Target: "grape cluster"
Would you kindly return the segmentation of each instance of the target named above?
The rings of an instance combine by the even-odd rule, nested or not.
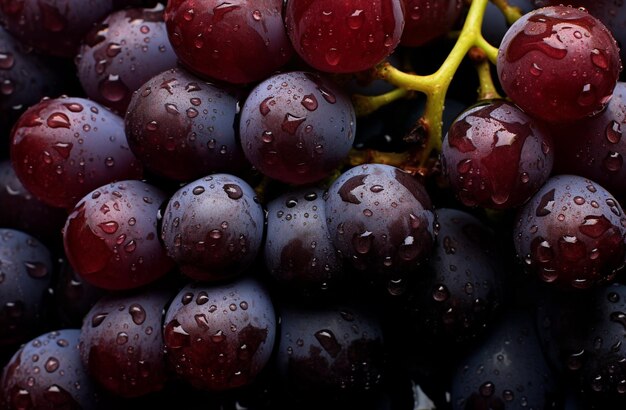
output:
[[[472,0],[219,0],[0,0],[0,128],[7,137],[0,147],[0,409],[105,409],[143,406],[198,409],[364,409],[435,410],[535,409],[604,410],[626,407],[626,283],[623,272],[626,261],[626,181],[622,127],[626,120],[626,91],[621,62],[626,4],[608,1]]]

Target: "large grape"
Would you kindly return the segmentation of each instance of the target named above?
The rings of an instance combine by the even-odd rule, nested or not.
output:
[[[499,49],[497,69],[501,85],[508,96],[528,114],[550,122],[564,122],[576,120],[600,111],[609,101],[621,68],[618,47],[610,32],[600,21],[583,10],[562,6],[554,6],[536,10],[526,14],[513,24],[505,36]]]
[[[402,0],[405,11],[405,25],[402,33],[401,44],[407,46],[421,46],[449,32],[452,28],[459,18],[463,9],[463,4],[462,0]]]
[[[245,154],[251,163],[265,175],[283,182],[294,184],[303,184],[317,181],[325,177],[345,159],[353,143],[356,119],[354,109],[350,100],[338,87],[329,80],[317,74],[299,71],[278,74],[269,78],[257,86],[247,98],[242,110],[240,126],[241,143]]]
[[[626,251],[626,217],[620,205],[609,192],[593,181],[573,175],[561,175],[550,178],[542,188],[519,211],[514,232],[515,249],[529,270],[538,275],[543,281],[565,289],[586,289],[598,283],[612,279],[618,270],[624,266]]]
[[[325,0],[298,0],[287,2],[285,18],[289,37],[296,51],[305,62],[319,70],[329,72],[355,72],[370,68],[391,54],[400,41],[404,25],[404,8],[401,0],[359,0],[347,1]]]

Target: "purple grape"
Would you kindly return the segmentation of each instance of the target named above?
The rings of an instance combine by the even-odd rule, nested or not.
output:
[[[190,183],[175,193],[170,199],[164,212],[161,236],[169,256],[175,260],[184,274],[197,280],[212,281],[230,278],[240,274],[251,265],[260,249],[264,231],[264,214],[261,205],[257,203],[255,192],[243,179],[227,174],[215,174]]]
[[[133,289],[153,282],[167,273],[173,265],[173,261],[168,258],[159,238],[157,223],[159,208],[168,199],[163,192],[144,182],[133,180],[129,180],[103,186],[86,195],[76,206],[68,217],[63,231],[64,247],[70,264],[84,280],[95,286],[112,290]]]
[[[124,397],[137,397],[161,390],[168,379],[168,375],[164,353],[164,344],[162,330],[162,315],[170,298],[169,292],[151,289],[131,294],[106,296],[97,302],[85,317],[81,330],[79,347],[82,361],[92,380],[112,394]]]
[[[64,329],[40,335],[22,346],[13,356],[10,361],[5,367],[0,382],[0,407],[10,409],[97,409],[98,397],[95,389],[90,379],[87,375],[82,365],[78,348],[80,331],[76,329]]]
[[[58,277],[54,286],[54,300],[55,313],[60,324],[64,327],[80,327],[85,316],[89,311],[107,292],[102,289],[85,282],[67,262],[63,261],[60,267]]]
[[[435,216],[429,196],[422,184],[409,174],[395,167],[379,164],[368,164],[355,167],[345,172],[330,186],[326,198],[326,213],[332,242],[341,255],[357,269],[374,275],[378,281],[382,279],[390,294],[401,293],[406,284],[406,279],[417,273],[420,263],[428,257],[433,247]]]
[[[292,184],[303,184],[318,181],[327,176],[344,161],[354,141],[355,121],[355,113],[351,101],[338,87],[328,80],[316,74],[298,71],[279,74],[269,78],[253,89],[242,109],[240,124],[241,143],[245,154],[249,161],[263,174],[280,181]]]
[[[168,39],[163,18],[163,6],[160,5],[153,9],[137,8],[122,10],[113,13],[89,31],[85,37],[76,60],[78,76],[88,97],[124,115],[134,91],[151,78],[165,70],[176,66],[177,60]]]
[[[343,277],[342,263],[331,241],[326,220],[325,204],[322,190],[309,188],[285,193],[267,204],[267,235],[264,252],[265,263],[270,273],[289,290],[295,290],[298,294],[319,295],[332,290]]]
[[[464,205],[500,209],[517,207],[527,201],[544,183],[548,178],[552,169],[554,154],[552,140],[546,128],[512,104],[502,100],[469,108],[457,118],[444,138],[441,155],[444,171],[452,189]]]
[[[571,175],[561,175],[550,178],[545,184],[518,212],[517,223],[513,232],[516,252],[527,268],[546,282],[563,289],[587,289],[599,283],[611,280],[624,265],[626,252],[626,218],[621,207],[611,194],[598,184],[585,178]]]
[[[43,244],[33,237],[25,233],[9,229],[0,229],[0,330],[0,346],[13,345],[26,341],[40,330],[44,316],[43,307],[44,295],[51,283],[53,268],[50,252]]]
[[[447,33],[452,29],[464,10],[462,0],[402,0],[405,11],[405,24],[400,42],[402,45],[412,47],[421,46]]]
[[[243,278],[227,284],[210,286],[199,284],[186,286],[177,295],[166,312],[164,324],[164,338],[167,351],[167,359],[171,367],[178,376],[198,389],[218,391],[249,385],[269,361],[276,335],[276,319],[274,309],[269,294],[261,284],[251,278]]]
[[[206,82],[180,69],[172,69],[153,77],[134,94],[125,117],[127,135],[130,148],[142,162],[146,168],[157,175],[174,180],[187,181],[202,177],[212,172],[234,172],[243,168],[245,159],[237,139],[238,118],[238,99],[223,87]]]

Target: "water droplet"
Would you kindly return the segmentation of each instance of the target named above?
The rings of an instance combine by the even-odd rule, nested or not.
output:
[[[620,123],[614,120],[612,120],[607,126],[605,133],[607,139],[610,143],[615,144],[619,143],[621,139],[622,135],[621,131],[621,127]]]
[[[262,19],[262,15],[260,11],[259,10],[255,10],[252,12],[252,16],[255,21],[260,21]]]
[[[436,286],[432,294],[433,299],[438,302],[443,302],[447,300],[450,296],[449,290],[448,289],[445,285],[441,284],[441,285]]]
[[[91,322],[91,326],[94,328],[99,326],[104,321],[108,314],[109,313],[100,313],[93,316]]]
[[[325,54],[325,58],[327,63],[332,66],[336,66],[340,61],[341,57],[341,53],[336,49],[338,48],[331,47],[333,48],[329,48]]]
[[[126,85],[121,79],[119,75],[110,74],[107,78],[102,80],[99,84],[99,91],[102,96],[107,100],[111,102],[118,102],[126,98],[130,91]]]
[[[69,117],[65,114],[60,112],[55,112],[50,115],[47,120],[47,125],[51,128],[63,128],[70,129],[71,125]]]
[[[12,53],[4,52],[0,52],[0,69],[6,70],[10,69],[14,66],[15,60],[15,59]]]
[[[306,119],[306,117],[299,117],[294,115],[290,113],[287,113],[284,118],[283,122],[281,125],[281,129],[286,132],[290,134],[295,134],[298,128]]]
[[[317,340],[324,350],[334,358],[339,354],[342,348],[332,331],[327,329],[318,330],[314,335]]]
[[[225,184],[223,188],[224,191],[230,199],[236,200],[240,199],[243,195],[243,190],[238,185],[234,184]]]
[[[609,61],[604,52],[603,51],[596,48],[594,48],[591,52],[591,59],[593,64],[597,67],[604,70],[608,70],[609,66]]]
[[[146,318],[146,312],[142,306],[138,304],[134,303],[132,304],[131,304],[128,310],[133,322],[137,325],[142,325],[144,322]]]
[[[105,222],[98,224],[98,225],[102,231],[108,234],[112,234],[116,232],[118,230],[119,226],[117,222],[113,221],[108,221],[110,222]]]
[[[617,152],[610,151],[604,159],[603,161],[603,165],[606,170],[610,172],[616,172],[620,171],[623,165],[623,158],[621,154]]]
[[[49,373],[53,373],[54,372],[59,368],[60,364],[59,360],[54,357],[50,357],[45,363],[44,366],[45,370]]]
[[[533,63],[530,68],[530,70],[529,70],[532,75],[537,77],[541,75],[543,71],[543,70],[537,63]]]
[[[123,345],[127,343],[129,338],[128,334],[124,332],[119,332],[116,337],[116,343],[119,345]]]
[[[197,187],[193,188],[192,193],[195,195],[200,195],[204,193],[205,192],[205,188],[202,186],[195,186]]]
[[[38,279],[46,277],[48,273],[48,268],[44,263],[38,262],[24,262],[25,267],[28,275],[33,278]]]
[[[310,94],[306,95],[302,98],[301,103],[308,111],[315,111],[318,107],[318,103],[316,98],[313,94]]]
[[[270,96],[266,98],[260,103],[259,108],[260,113],[264,116],[266,116],[271,110],[269,106],[269,102],[275,97],[272,96]]]

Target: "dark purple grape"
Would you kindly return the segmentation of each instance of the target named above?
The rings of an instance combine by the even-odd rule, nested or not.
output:
[[[64,245],[67,257],[71,265],[84,280],[97,287],[115,290],[136,288],[153,282],[167,273],[173,265],[173,261],[168,258],[158,236],[157,219],[160,206],[168,199],[163,192],[144,182],[133,180],[128,180],[103,186],[86,195],[69,215],[63,231]]]
[[[281,336],[276,358],[278,370],[287,392],[305,402],[312,400],[327,400],[335,396],[365,392],[379,388],[383,384],[385,362],[382,330],[376,318],[372,313],[358,308],[345,306],[310,309],[292,307],[281,309]]]
[[[623,266],[626,253],[626,245],[624,241],[626,233],[626,218],[620,205],[609,192],[596,183],[581,177],[569,175],[561,175],[550,178],[542,188],[519,211],[514,232],[515,248],[519,257],[530,271],[538,275],[543,281],[564,289],[587,289],[601,282],[611,280]]]
[[[608,102],[617,80],[621,67],[618,47],[610,32],[600,21],[583,10],[562,6],[554,6],[536,10],[526,14],[513,24],[503,39],[498,57],[497,69],[501,85],[508,96],[528,114],[550,122],[566,122],[576,120],[600,111]]]
[[[212,172],[234,172],[242,168],[245,160],[237,138],[239,100],[224,88],[204,81],[180,69],[172,69],[155,76],[145,84],[134,94],[125,117],[126,131],[130,148],[142,162],[147,169],[156,174],[173,180],[188,181],[204,176]]]
[[[90,284],[84,281],[66,261],[62,261],[58,277],[54,286],[54,301],[55,313],[60,323],[65,327],[80,327],[85,316],[96,302],[106,294],[106,291]]]
[[[270,273],[282,284],[300,294],[319,295],[334,288],[343,277],[342,263],[332,243],[326,220],[325,204],[322,190],[310,188],[285,193],[267,204],[267,235],[264,252],[265,263]]]
[[[430,255],[435,237],[435,216],[429,196],[422,184],[414,177],[398,168],[380,164],[368,164],[355,167],[342,174],[329,188],[326,198],[326,211],[331,238],[334,245],[344,258],[358,270],[374,274],[378,280],[382,279],[389,292],[393,294],[401,293],[406,285],[406,279],[417,273],[419,263]]]
[[[168,379],[168,375],[164,353],[164,344],[162,330],[162,315],[170,298],[169,292],[149,289],[131,294],[106,296],[97,302],[85,317],[81,330],[79,347],[83,364],[93,380],[107,391],[115,395],[125,397],[137,397],[161,390]]]
[[[246,157],[263,174],[280,181],[292,184],[303,184],[318,181],[327,176],[345,160],[353,143],[356,119],[354,109],[350,100],[335,84],[316,74],[297,71],[279,74],[269,78],[257,86],[248,97],[242,109],[240,127],[241,143]]]
[[[43,303],[44,295],[51,283],[53,266],[50,253],[44,245],[32,236],[19,231],[8,229],[0,229],[0,346],[17,344],[25,341],[41,330],[43,315]]]
[[[402,45],[412,47],[421,46],[435,39],[448,33],[460,17],[463,10],[463,0],[402,0],[405,12],[405,24],[400,42]]]
[[[0,226],[19,230],[34,236],[52,246],[61,242],[61,230],[67,217],[65,210],[49,206],[34,197],[31,193],[27,191],[17,177],[9,161],[1,161],[0,166]]]
[[[461,363],[454,375],[451,394],[452,410],[519,409],[547,409],[556,408],[556,400],[557,392],[556,381],[544,358],[530,315],[520,312],[506,314],[499,324],[482,344]]]
[[[227,174],[215,174],[189,183],[170,198],[164,213],[161,236],[167,250],[167,254],[177,262],[182,272],[192,278],[205,281],[220,280],[238,275],[252,263],[260,249],[264,231],[264,212],[257,200],[254,190],[243,179]]]
[[[626,198],[626,167],[624,167],[624,157],[626,157],[626,139],[622,139],[622,124],[626,123],[626,83],[618,82],[611,100],[603,111],[596,115],[571,124],[565,124],[552,128],[552,134],[558,148],[555,152],[555,172],[562,174],[574,174],[588,178],[598,183],[620,199]]]
[[[289,61],[293,51],[283,24],[282,13],[283,2],[279,0],[262,0],[250,1],[238,0],[226,2],[215,0],[170,0],[167,5],[165,18],[169,37],[176,52],[182,63],[192,71],[200,75],[236,84],[248,83],[263,80]]]
[[[79,79],[88,97],[124,115],[134,91],[151,78],[165,70],[176,66],[177,58],[169,42],[163,18],[163,6],[160,5],[153,9],[136,8],[117,11],[111,14],[87,33],[80,48],[76,61]]]
[[[113,4],[111,0],[58,0],[52,1],[30,0],[0,0],[0,19],[5,27],[22,42],[36,48],[43,53],[70,58],[76,56],[81,39],[93,25],[113,10]]]
[[[355,72],[368,69],[380,62],[392,53],[400,41],[404,26],[405,16],[402,0],[355,0],[347,2],[332,0],[300,0],[286,2],[285,21],[290,39],[296,51],[305,62],[316,69],[328,72]]]
[[[50,61],[33,53],[31,49],[23,46],[1,26],[0,29],[0,130],[8,131],[23,110],[46,96],[55,97],[60,94],[64,84],[61,74],[50,68]],[[0,152],[4,153],[4,143]]]
[[[483,223],[475,217],[463,211],[443,208],[437,210],[437,220],[440,227],[438,232],[435,249],[427,263],[429,274],[425,274],[406,295],[408,299],[403,307],[411,317],[412,326],[419,338],[425,339],[427,343],[448,346],[453,349],[465,348],[479,339],[493,322],[504,301],[504,282],[505,266],[500,257],[494,233]]]
[[[26,189],[42,201],[52,206],[69,209],[75,205],[78,200],[93,189],[116,180],[137,179],[142,176],[141,166],[126,144],[123,119],[99,104],[85,99],[61,97],[62,98],[44,100],[28,109],[19,119],[13,129],[11,137],[11,158],[16,174]]]
[[[183,380],[200,389],[215,391],[230,389],[250,384],[269,361],[274,344],[277,324],[274,309],[269,294],[259,282],[249,278],[244,278],[228,284],[209,286],[199,284],[186,286],[177,295],[166,312],[164,324],[164,336],[167,353],[167,359],[174,372]]]
[[[517,207],[527,201],[544,183],[548,178],[552,169],[554,154],[552,140],[546,128],[512,104],[502,99],[468,109],[457,118],[450,128],[443,141],[441,155],[444,171],[452,189],[464,205],[500,209]]]
[[[5,366],[0,383],[0,407],[9,409],[97,409],[97,396],[94,388],[82,365],[78,348],[78,341],[80,333],[79,329],[64,329],[40,335],[24,345],[14,354],[9,363]]]

